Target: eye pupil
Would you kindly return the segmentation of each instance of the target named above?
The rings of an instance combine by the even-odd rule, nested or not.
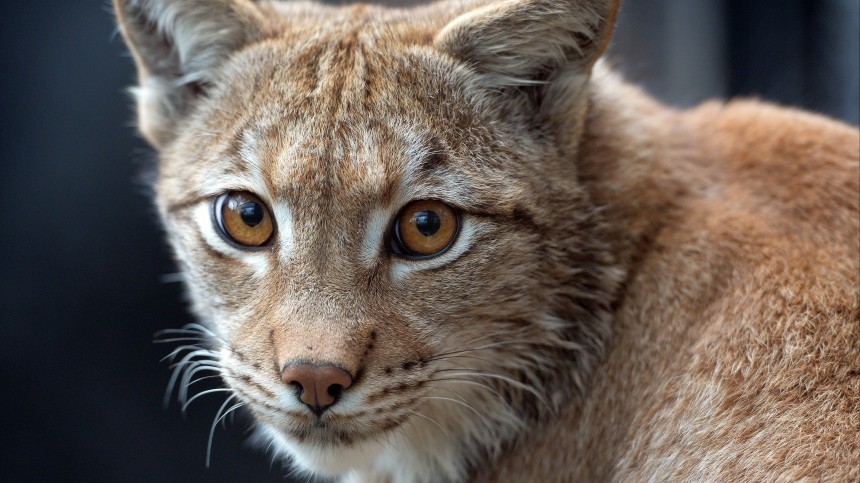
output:
[[[263,246],[272,238],[274,231],[274,221],[265,203],[252,193],[245,191],[231,191],[223,194],[213,201],[214,220],[220,232],[227,240],[240,246],[250,248]]]
[[[242,204],[239,208],[240,217],[245,224],[251,227],[255,227],[263,221],[265,213],[261,205],[258,203],[252,201]]]
[[[410,203],[403,208],[392,230],[391,247],[393,253],[410,258],[424,258],[434,256],[444,252],[452,243],[457,235],[459,224],[458,215],[451,207],[440,201],[434,200],[418,200]]]
[[[422,211],[414,214],[415,225],[417,230],[426,237],[432,236],[438,232],[441,226],[441,220],[438,214],[432,211]]]

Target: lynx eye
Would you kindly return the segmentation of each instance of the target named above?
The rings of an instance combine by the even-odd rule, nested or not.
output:
[[[457,213],[449,206],[439,201],[433,200],[423,200],[410,203],[400,213],[395,223],[393,233],[393,247],[397,253],[419,257],[427,257],[442,253],[451,245],[457,234],[459,223]]]
[[[235,192],[227,192],[216,199],[214,212],[216,224],[225,237],[236,244],[246,247],[258,247],[268,243],[274,231],[274,226],[271,215],[263,202],[254,194],[242,191]]]

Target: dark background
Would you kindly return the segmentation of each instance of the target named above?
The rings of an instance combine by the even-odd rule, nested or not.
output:
[[[130,101],[123,89],[134,80],[133,65],[116,33],[105,0],[4,1],[0,9],[0,315],[0,401],[0,480],[13,481],[279,481],[283,471],[265,455],[244,445],[249,424],[241,418],[215,433],[212,468],[204,466],[209,427],[223,396],[207,396],[183,418],[175,402],[165,411],[161,402],[169,376],[167,364],[160,361],[170,347],[151,343],[156,330],[180,326],[192,320],[184,309],[181,286],[163,281],[174,270],[139,174],[151,153],[132,131]],[[712,96],[754,95],[826,112],[855,124],[859,121],[860,3],[855,0],[697,1],[629,0],[624,7],[610,58],[632,78],[666,101],[686,106]]]

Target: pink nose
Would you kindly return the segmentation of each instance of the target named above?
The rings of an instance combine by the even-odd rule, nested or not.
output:
[[[333,365],[314,365],[306,363],[298,363],[292,364],[288,363],[282,371],[282,379],[285,384],[296,386],[299,390],[300,400],[319,416],[324,411],[338,400],[343,390],[349,387],[352,383],[352,376],[345,370]]]

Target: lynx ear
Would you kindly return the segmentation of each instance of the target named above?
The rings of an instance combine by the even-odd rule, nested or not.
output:
[[[256,7],[248,0],[112,0],[120,29],[134,57],[138,70],[139,86],[134,89],[137,100],[139,129],[147,140],[159,149],[173,138],[176,124],[188,111],[205,86],[213,82],[217,67],[235,50],[261,37],[262,20]]]
[[[456,18],[437,34],[434,42],[436,46],[477,69],[491,88],[515,86],[533,86],[545,94],[547,85],[562,75],[575,75],[586,81],[593,65],[603,52],[608,44],[620,0],[507,0],[490,4],[470,11]]]

